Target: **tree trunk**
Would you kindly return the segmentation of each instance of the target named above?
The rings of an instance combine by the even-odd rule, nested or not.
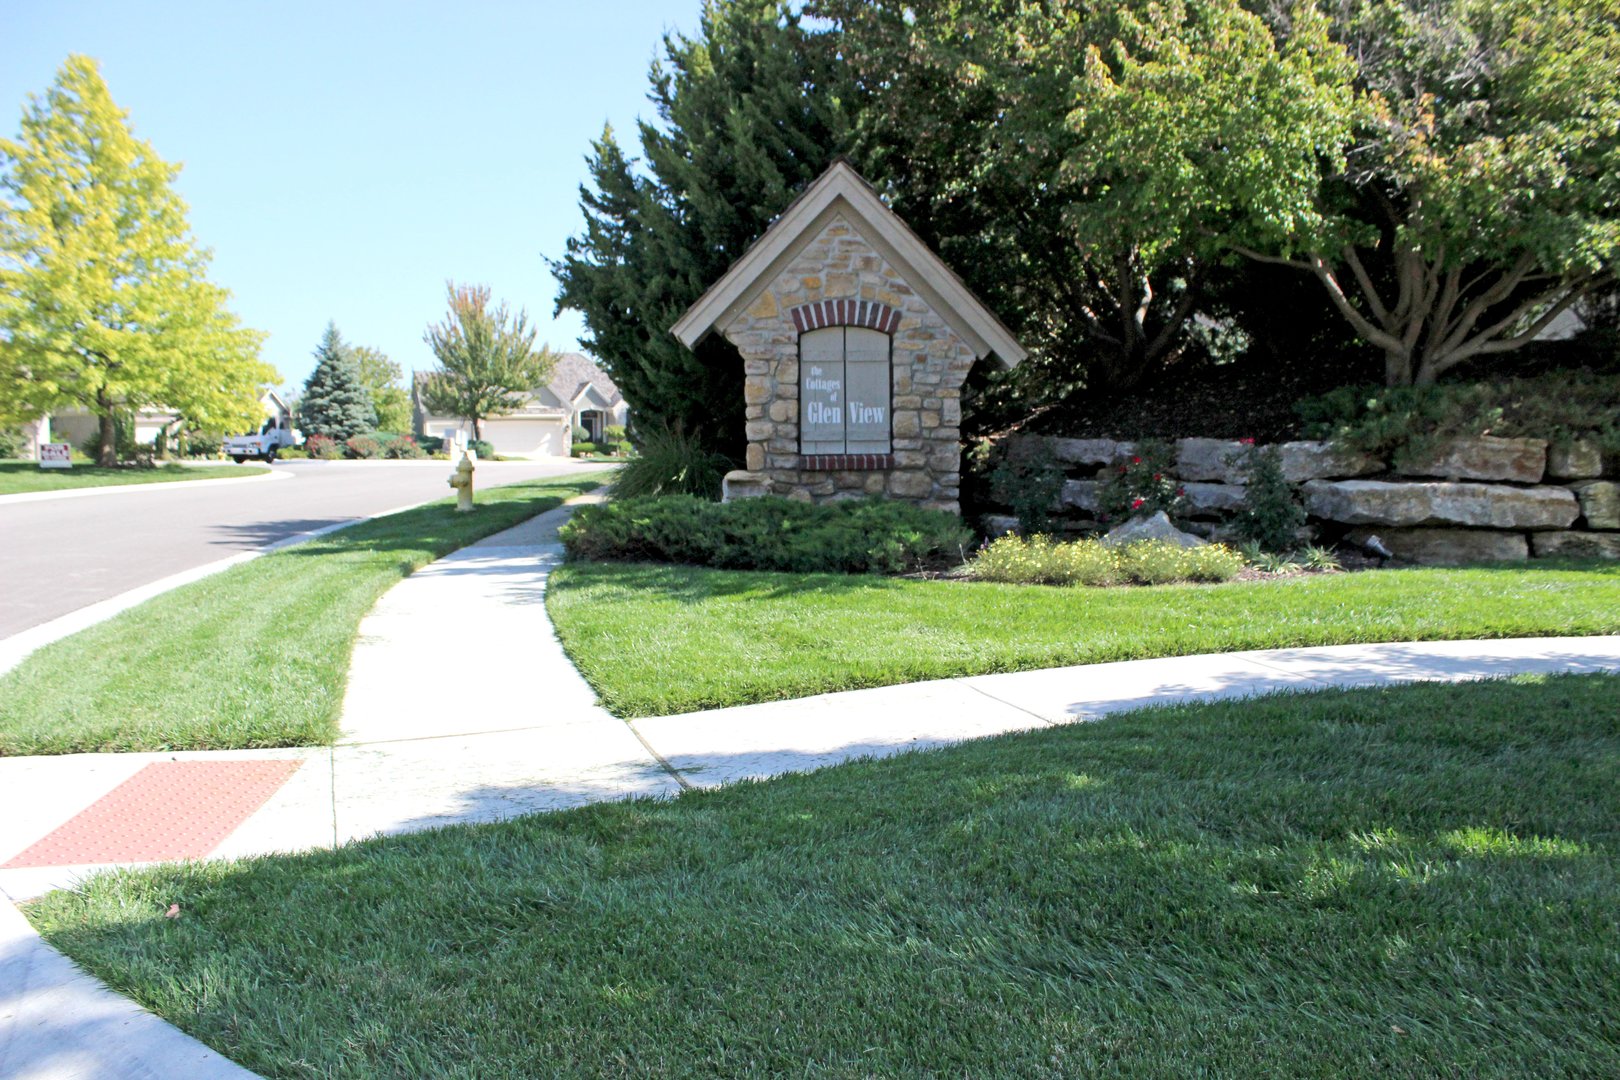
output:
[[[98,408],[99,434],[97,464],[104,467],[112,467],[117,465],[116,429],[111,401],[107,399],[105,392],[98,390],[96,399]]]
[[[478,416],[471,417],[473,428],[474,441],[482,441],[482,418]]]
[[[1406,353],[1387,349],[1385,353],[1385,387],[1396,387],[1409,385],[1411,381],[1412,364],[1410,355]]]

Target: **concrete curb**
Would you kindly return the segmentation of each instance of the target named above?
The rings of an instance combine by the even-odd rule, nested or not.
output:
[[[244,477],[223,477],[212,479],[182,480],[143,484],[117,484],[50,491],[18,493],[0,496],[0,507],[12,504],[82,497],[130,494],[181,489],[198,489],[222,485],[231,485],[293,479],[292,475],[273,470]]]

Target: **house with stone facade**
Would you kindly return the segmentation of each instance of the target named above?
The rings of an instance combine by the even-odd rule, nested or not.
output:
[[[575,352],[561,355],[547,384],[524,395],[516,410],[483,420],[484,439],[492,444],[499,456],[529,458],[570,455],[574,429],[583,429],[593,441],[603,441],[606,427],[628,425],[628,406],[612,379],[588,356]],[[417,373],[412,390],[414,432],[420,436],[444,438],[462,432],[472,439],[472,425],[464,418],[431,414],[423,400],[421,390],[424,373]]]
[[[959,513],[961,390],[973,364],[990,356],[1009,368],[1027,355],[1005,326],[881,199],[849,162],[840,159],[802,193],[728,271],[671,328],[689,349],[715,331],[737,346],[745,372],[747,464],[724,479],[726,499],[773,493],[813,501],[884,495]]]

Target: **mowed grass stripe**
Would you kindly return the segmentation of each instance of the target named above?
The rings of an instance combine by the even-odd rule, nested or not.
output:
[[[532,481],[480,490],[475,514],[455,514],[451,499],[370,521],[261,558],[164,594],[116,617],[42,649],[0,679],[0,755],[53,754],[92,751],[149,751],[325,745],[336,735],[351,651],[359,622],[387,589],[424,564],[599,486],[601,475]]]
[[[232,465],[183,465],[171,463],[152,468],[107,468],[79,464],[67,469],[43,469],[33,461],[0,461],[0,495],[111,486],[121,486],[255,476],[268,472],[269,468]]]
[[[1069,665],[1253,649],[1402,641],[1620,633],[1620,563],[1535,562],[1464,569],[1407,569],[1222,584],[1099,589],[910,580],[859,576],[718,571],[686,567],[579,563],[560,568],[548,584],[547,608],[572,659],[615,714],[629,717],[658,715],[929,679]]]
[[[368,842],[329,852],[118,873],[45,898],[27,912],[46,938],[98,976],[239,1062],[270,1077],[1043,1076],[1611,1076],[1620,1074],[1620,918],[1620,678],[1590,676],[1349,691],[1162,709],[653,802],[624,803]]]

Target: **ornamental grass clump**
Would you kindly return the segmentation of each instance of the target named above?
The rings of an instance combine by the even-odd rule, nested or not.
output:
[[[968,566],[968,575],[976,580],[1004,583],[1091,586],[1228,581],[1244,569],[1243,555],[1221,544],[1184,549],[1164,541],[1149,540],[1113,548],[1091,539],[1063,543],[1043,535],[1026,538],[1007,534],[984,547]]]

